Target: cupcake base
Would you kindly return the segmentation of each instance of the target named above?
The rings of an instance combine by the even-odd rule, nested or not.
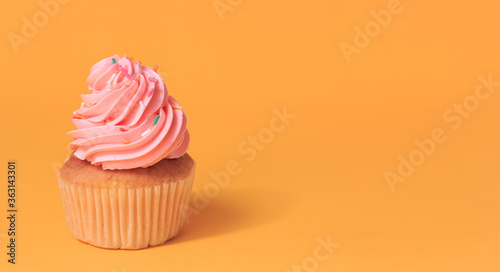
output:
[[[195,162],[186,154],[179,159],[165,159],[147,168],[143,168],[124,170],[104,170],[100,167],[71,156],[61,169],[58,178],[66,219],[70,230],[77,239],[98,247],[114,249],[138,249],[162,244],[177,234],[182,226],[185,219],[195,172]]]

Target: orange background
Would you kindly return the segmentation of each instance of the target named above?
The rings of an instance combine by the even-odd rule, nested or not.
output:
[[[24,16],[31,21],[34,14],[43,10],[36,1],[2,1],[0,33],[4,37],[0,44],[2,89],[0,97],[2,182],[0,188],[0,271],[286,271],[311,260],[318,245],[317,239],[328,237],[340,245],[326,260],[319,262],[316,271],[500,271],[499,199],[500,123],[500,92],[491,93],[456,130],[443,117],[446,111],[473,94],[480,77],[491,74],[494,81],[500,81],[499,1],[401,1],[402,12],[391,15],[391,22],[348,62],[339,46],[343,42],[354,45],[355,27],[363,28],[375,19],[371,12],[386,9],[391,0],[363,1],[227,1],[235,6],[220,19],[212,1],[71,1],[60,8],[16,54],[8,38],[10,32],[20,35]],[[163,246],[137,251],[118,251],[98,249],[75,240],[66,225],[54,168],[68,156],[67,146],[71,139],[64,134],[74,128],[70,120],[71,113],[80,106],[80,94],[88,92],[86,82],[90,67],[98,61],[115,53],[128,55],[148,66],[159,65],[170,92],[186,110],[192,140],[189,153],[199,162],[194,187],[197,193],[213,181],[209,173],[222,171],[229,161],[236,160],[243,170],[197,215],[193,216],[178,236]],[[18,178],[18,265],[8,264],[6,254],[6,161],[17,160]],[[448,138],[402,183],[396,183],[394,193],[383,175],[387,171],[398,174],[399,156],[407,158],[417,147],[413,141],[430,137],[434,128],[441,128]],[[249,163],[237,147],[270,125],[274,110],[284,109],[297,116]]]

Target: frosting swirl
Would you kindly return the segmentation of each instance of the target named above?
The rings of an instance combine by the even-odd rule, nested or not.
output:
[[[173,97],[169,96],[165,83],[159,74],[152,69],[126,58],[121,58],[116,55],[99,61],[91,69],[87,82],[92,94],[82,94],[82,107],[74,112],[73,122],[77,129],[69,132],[68,135],[75,139],[70,145],[70,149],[76,149],[74,155],[80,159],[87,160],[96,165],[102,165],[103,169],[127,169],[150,166],[165,158],[171,159],[180,157],[187,151],[190,138],[186,126],[186,117],[183,109]]]

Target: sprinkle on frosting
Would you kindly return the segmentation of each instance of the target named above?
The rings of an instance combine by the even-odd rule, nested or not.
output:
[[[154,120],[153,125],[154,127],[156,125],[158,121],[160,116],[158,115],[160,114],[157,114]]]
[[[153,69],[156,73],[159,67],[159,65],[155,65],[154,69]]]
[[[116,75],[114,72],[113,74],[107,82],[108,85],[111,84],[111,83],[114,79],[116,76]]]
[[[116,64],[116,62],[115,58],[112,58],[112,63],[115,64]]]
[[[152,82],[156,83],[159,81],[155,78],[151,77],[147,78]]]
[[[124,73],[125,76],[129,79],[131,79],[131,77],[125,69],[120,65],[118,67],[121,72]]]
[[[145,105],[144,105],[143,101],[140,101],[140,105],[142,109],[145,109]]]
[[[175,105],[171,105],[173,109],[177,109],[182,110],[183,108],[181,106]]]
[[[150,128],[149,128],[140,135],[143,137],[148,134],[151,130]]]
[[[125,144],[129,144],[130,142],[130,140],[125,140],[121,143]]]
[[[154,88],[153,86],[152,89],[151,87],[147,94],[147,97],[149,97],[153,94]]]

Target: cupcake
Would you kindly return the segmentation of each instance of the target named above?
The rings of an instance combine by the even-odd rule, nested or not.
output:
[[[182,226],[186,216],[196,165],[193,159],[186,153],[190,139],[186,126],[186,117],[183,109],[175,99],[169,95],[165,83],[156,71],[137,62],[133,62],[131,58],[121,58],[115,55],[99,62],[92,67],[87,81],[91,93],[82,95],[81,108],[75,111],[72,120],[77,129],[67,133],[75,140],[70,143],[70,149],[75,150],[62,167],[58,175],[58,180],[66,219],[70,230],[78,240],[98,247],[116,249],[138,249],[162,244],[177,234]]]

